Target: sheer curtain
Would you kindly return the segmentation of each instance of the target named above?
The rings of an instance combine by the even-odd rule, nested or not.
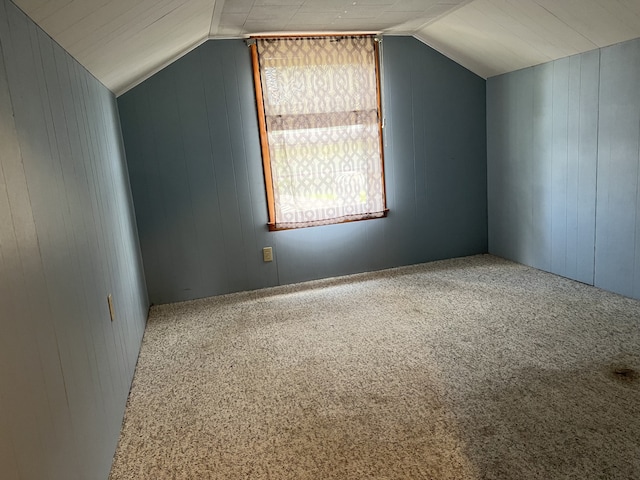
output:
[[[375,39],[371,36],[258,38],[257,44],[267,137],[270,158],[275,218],[269,220],[277,228],[295,228],[384,216],[386,207],[379,121]]]

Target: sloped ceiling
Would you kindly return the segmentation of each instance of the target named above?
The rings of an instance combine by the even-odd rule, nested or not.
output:
[[[477,74],[485,78],[628,40],[640,37],[640,0],[476,0],[434,22],[419,29],[415,36]]]
[[[210,38],[236,38],[258,33],[362,31],[412,35],[484,78],[630,39],[640,37],[640,0],[135,0],[13,0],[17,5],[101,81],[116,94],[122,93]]]

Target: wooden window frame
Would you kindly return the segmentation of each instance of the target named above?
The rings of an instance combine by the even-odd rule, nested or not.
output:
[[[315,225],[296,227],[282,227],[276,225],[275,205],[270,154],[266,124],[262,83],[256,40],[266,38],[278,38],[307,37],[311,38],[324,37],[340,37],[363,34],[352,33],[350,34],[335,34],[254,36],[250,37],[248,44],[250,49],[258,120],[259,133],[262,157],[268,215],[268,231],[274,231],[287,230],[301,228],[308,228]],[[375,67],[377,98],[379,143],[380,153],[383,210],[382,215],[355,219],[343,219],[325,224],[330,225],[382,218],[386,217],[389,211],[387,207],[385,171],[381,91],[380,58],[379,44],[381,40],[377,36],[374,40]]]

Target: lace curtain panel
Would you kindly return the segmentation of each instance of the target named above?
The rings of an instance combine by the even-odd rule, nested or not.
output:
[[[296,228],[385,216],[384,176],[380,137],[378,84],[375,39],[371,36],[353,36],[333,37],[314,37],[263,38],[257,40],[257,48],[273,189],[274,216],[270,221],[277,228]]]

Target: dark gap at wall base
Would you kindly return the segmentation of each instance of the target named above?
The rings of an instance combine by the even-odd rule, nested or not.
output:
[[[267,231],[267,211],[249,50],[242,40],[210,40],[119,98],[118,102],[150,301],[159,304],[303,281],[487,252],[485,81],[411,37],[383,37],[383,101],[386,179],[389,214],[387,218],[353,223],[274,232]],[[263,263],[262,247],[273,246],[274,262]]]

